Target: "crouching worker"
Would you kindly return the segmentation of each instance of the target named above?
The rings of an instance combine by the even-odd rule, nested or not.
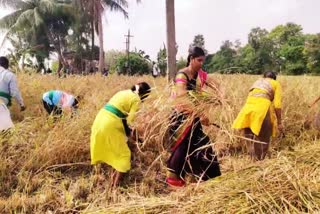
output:
[[[52,91],[45,92],[42,97],[43,105],[45,109],[49,115],[51,114],[54,116],[58,116],[62,115],[63,112],[75,112],[75,111],[78,107],[78,105],[80,98],[62,91],[56,90],[50,90]]]
[[[276,79],[276,75],[273,71],[264,72],[264,76],[258,80],[251,86],[249,94],[245,104],[238,115],[233,124],[232,128],[242,130],[245,137],[254,141],[248,140],[246,143],[250,154],[253,159],[260,160],[264,159],[268,151],[271,138],[271,136],[275,137],[277,129],[281,133],[283,133],[283,127],[281,117],[281,101],[282,95],[280,83]]]
[[[135,115],[142,101],[149,95],[151,90],[149,85],[145,82],[141,82],[134,86],[129,90],[124,90],[115,94],[104,107],[99,112],[94,121],[92,128],[90,143],[91,162],[92,164],[105,163],[112,167],[117,171],[111,179],[111,187],[117,186],[123,174],[129,171],[131,167],[131,152],[127,143],[128,139],[133,133],[129,127],[132,123],[135,117]]]

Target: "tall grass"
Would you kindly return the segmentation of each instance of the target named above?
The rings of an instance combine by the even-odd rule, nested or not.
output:
[[[20,74],[18,77],[21,89],[27,108],[22,114],[16,105],[11,110],[16,127],[11,134],[0,137],[0,154],[2,158],[0,162],[0,213],[7,213],[75,213],[79,212],[90,213],[205,213],[209,212],[218,213],[295,213],[308,212],[312,213],[320,211],[320,146],[318,140],[318,131],[304,128],[306,117],[315,113],[318,107],[311,110],[306,106],[320,94],[319,77],[279,77],[283,90],[283,116],[286,134],[285,138],[275,138],[272,142],[270,157],[263,161],[253,163],[244,152],[235,133],[231,129],[231,124],[245,101],[249,87],[259,76],[235,75],[211,75],[219,83],[225,95],[220,106],[215,104],[216,96],[209,97],[209,101],[199,106],[197,111],[205,112],[213,122],[222,127],[209,126],[204,129],[213,141],[220,158],[223,175],[218,178],[199,184],[190,179],[187,187],[173,191],[165,185],[166,166],[165,162],[169,154],[163,147],[162,140],[168,122],[167,118],[171,110],[171,106],[168,100],[169,88],[164,78],[111,76],[107,77],[94,76],[59,78],[52,76],[47,76]],[[132,169],[125,178],[123,186],[110,192],[108,184],[111,168],[103,165],[101,174],[97,175],[90,163],[90,153],[89,149],[90,129],[96,114],[114,93],[120,90],[127,89],[140,80],[148,81],[153,87],[152,95],[144,103],[136,120],[136,126],[144,143],[138,146],[131,144],[133,152]],[[83,97],[78,113],[73,119],[68,115],[55,122],[46,115],[41,102],[42,93],[52,89],[60,89]]]

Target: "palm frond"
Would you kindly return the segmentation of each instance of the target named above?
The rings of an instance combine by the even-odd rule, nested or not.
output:
[[[104,0],[101,2],[104,9],[108,8],[109,9],[112,11],[117,11],[122,13],[125,17],[126,18],[128,18],[128,11],[127,13],[126,8],[128,8],[128,4],[127,0]]]
[[[57,7],[57,3],[53,2],[55,1],[49,0],[40,0],[39,5],[39,10],[40,10],[42,14],[52,14],[56,11]]]
[[[7,15],[0,19],[0,29],[8,29],[13,25],[14,25],[19,16],[24,12],[22,10],[18,10],[12,13]]]
[[[59,4],[70,4],[78,2],[80,0],[73,1],[75,0],[57,0],[55,1]]]
[[[17,29],[15,30],[19,31],[19,29],[24,29],[24,28],[32,23],[35,23],[34,11],[33,9],[31,10],[27,10],[22,13],[21,14],[18,18],[13,26],[10,27],[13,29]]]
[[[9,36],[11,31],[9,29],[8,31],[4,33],[4,35],[3,39],[0,44],[0,48],[2,48],[3,47],[5,42],[8,38],[8,36]]]
[[[19,0],[0,0],[0,5],[4,7],[5,8],[17,9],[21,9],[23,7],[27,4],[25,1]]]
[[[104,1],[107,5],[116,4],[117,4],[123,7],[127,8],[128,6],[128,1],[126,0],[102,0],[103,3]]]
[[[64,14],[69,14],[67,15],[73,18],[78,17],[76,16],[80,15],[75,13],[75,9],[73,5],[71,4],[57,4],[56,7],[56,11],[62,12]]]
[[[34,23],[36,27],[37,27],[43,24],[44,22],[44,21],[39,11],[39,8],[37,7],[35,8],[34,9],[34,14],[33,12],[34,16],[34,21],[35,21]]]

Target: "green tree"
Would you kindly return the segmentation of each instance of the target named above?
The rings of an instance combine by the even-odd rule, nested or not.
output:
[[[116,50],[110,50],[105,53],[105,58],[106,66],[108,67],[110,72],[115,72],[116,70],[117,62],[120,57],[124,57],[126,54],[123,52]]]
[[[304,47],[304,43],[305,39],[302,31],[302,27],[294,23],[288,23],[285,25],[278,25],[270,32],[269,37],[273,42],[274,46],[274,60],[281,69],[281,70],[285,70],[286,73],[291,74],[301,74],[307,72],[306,64],[306,60],[303,53]]]
[[[130,70],[129,70],[127,65],[128,61],[128,56],[126,55],[120,56],[117,60],[117,61],[116,65],[118,74],[129,75],[142,75],[146,74],[146,75],[150,74],[151,70],[151,64],[147,59],[143,57],[138,53],[132,52],[129,56],[130,66]]]
[[[199,34],[195,36],[193,42],[189,45],[189,49],[195,46],[202,48],[204,50],[205,54],[207,54],[207,50],[205,48],[205,40],[203,35],[201,34]]]
[[[5,38],[7,38],[11,35],[23,35],[30,41],[34,43],[47,40],[54,48],[59,57],[59,61],[63,64],[66,64],[63,56],[64,38],[70,25],[71,20],[72,8],[63,1],[33,0],[24,1],[20,0],[10,1],[12,0],[1,0],[0,5],[11,8],[15,11],[1,19],[0,20],[0,28],[8,30]]]
[[[268,34],[268,31],[266,29],[262,29],[259,27],[255,28],[254,27],[248,35],[248,42],[254,50],[257,50],[263,46],[264,40]]]
[[[161,47],[157,55],[157,64],[160,71],[160,73],[163,77],[164,76],[166,75],[167,65],[167,50],[165,46],[165,44],[162,49]]]
[[[209,73],[213,72],[210,67],[210,64],[213,59],[213,58],[215,54],[208,54],[206,57],[202,67],[203,67],[203,69]]]
[[[208,72],[214,72],[218,71],[222,73],[231,73],[235,71],[234,68],[235,70],[234,65],[235,67],[234,60],[236,55],[236,51],[233,46],[233,43],[228,40],[227,40],[225,41],[224,41],[220,48],[220,50],[213,55],[210,62],[206,65],[206,70],[207,68]]]
[[[269,37],[273,40],[276,45],[276,46],[281,47],[279,46],[283,45],[288,42],[289,38],[293,36],[302,35],[302,28],[301,26],[294,23],[290,23],[290,22],[285,25],[279,25],[272,29],[270,33],[269,32]]]
[[[247,44],[247,45],[240,49],[240,51],[239,55],[236,60],[237,61],[236,63],[239,68],[239,72],[244,73],[254,74],[256,71],[256,66],[257,68],[256,61],[256,55],[255,51],[250,44]]]
[[[43,26],[42,31],[45,32],[51,46],[52,45],[53,46],[55,51],[58,55],[59,63],[58,75],[62,74],[60,73],[62,69],[66,69],[70,66],[64,56],[64,52],[68,52],[68,41],[67,43],[68,30],[70,30],[72,25],[74,21],[74,17],[67,11],[63,10],[59,10],[53,15],[55,16],[49,16],[45,17],[44,21],[45,25]],[[67,6],[70,10],[70,5]]]
[[[180,58],[177,62],[177,71],[181,70],[182,68],[186,67],[187,61],[187,60],[182,57],[180,57]]]
[[[320,35],[319,33],[315,35],[308,35],[306,38],[305,46],[304,50],[304,54],[307,60],[307,67],[309,71],[313,73],[320,74]]]
[[[307,71],[306,68],[306,61],[303,53],[304,49],[304,40],[305,40],[303,36],[291,36],[286,44],[282,45],[279,51],[279,55],[283,57],[285,59],[284,63],[284,67],[287,73],[296,75],[305,73]]]
[[[250,55],[246,55],[246,61],[251,60],[251,62],[248,62],[248,67],[245,68],[249,69],[252,73],[258,74],[262,74],[265,70],[270,69],[273,67],[273,62],[272,58],[273,52],[273,45],[272,41],[268,36],[268,31],[264,29],[262,29],[258,27],[259,28],[253,28],[249,34],[248,37],[248,45],[252,47],[252,49],[249,48],[245,51],[249,51],[253,50],[253,54],[249,52],[245,52]]]
[[[71,29],[68,30],[68,34],[66,39],[67,41],[67,46],[69,53],[73,53],[73,57],[72,62],[73,72],[79,73],[81,72],[88,73],[90,69],[90,66],[84,66],[87,65],[83,62],[89,62],[86,60],[97,60],[99,57],[99,47],[90,45],[91,31],[91,20],[90,16],[84,7],[80,7],[81,1],[72,1],[71,3],[75,11],[75,20],[72,24]]]
[[[32,56],[36,56],[38,63],[42,63],[47,56],[48,58],[50,47],[49,49],[49,44],[45,37],[38,37],[36,41],[32,40],[33,39],[29,37],[27,37],[31,35],[26,35],[22,33],[24,32],[18,32],[20,33],[12,34],[7,34],[7,39],[10,43],[13,48],[8,48],[10,60],[10,64],[15,64],[18,69],[18,65],[20,61],[21,62],[21,66],[23,71],[25,67],[25,60]]]
[[[151,62],[150,58],[151,57],[144,52],[146,51],[140,50],[139,51],[135,51],[136,53],[140,55],[140,57],[141,57],[149,61],[150,62]]]
[[[103,29],[102,18],[104,14],[107,10],[108,9],[111,11],[115,11],[119,12],[123,14],[125,18],[128,18],[128,14],[126,10],[128,7],[128,2],[125,0],[81,0],[78,4],[80,7],[84,9],[85,13],[89,15],[91,18],[91,39],[92,48],[94,45],[94,36],[95,32],[97,33],[99,40],[99,45],[100,49],[99,56],[99,64],[98,71],[101,72],[103,71],[105,61],[104,56],[104,42]],[[140,3],[140,0],[135,1]],[[74,0],[76,2],[80,0]]]

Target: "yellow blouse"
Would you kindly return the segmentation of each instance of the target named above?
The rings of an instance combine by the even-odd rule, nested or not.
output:
[[[273,102],[274,108],[280,109],[282,106],[282,91],[280,83],[278,81],[268,78],[267,79],[270,83],[274,92],[274,97]],[[249,97],[254,94],[259,93],[266,93],[266,91],[264,90],[256,88],[249,92]]]
[[[132,125],[134,119],[137,111],[141,102],[139,95],[131,90],[124,90],[117,93],[110,99],[108,103],[112,105],[122,112],[123,113],[128,115],[127,120],[128,124],[131,125]]]

